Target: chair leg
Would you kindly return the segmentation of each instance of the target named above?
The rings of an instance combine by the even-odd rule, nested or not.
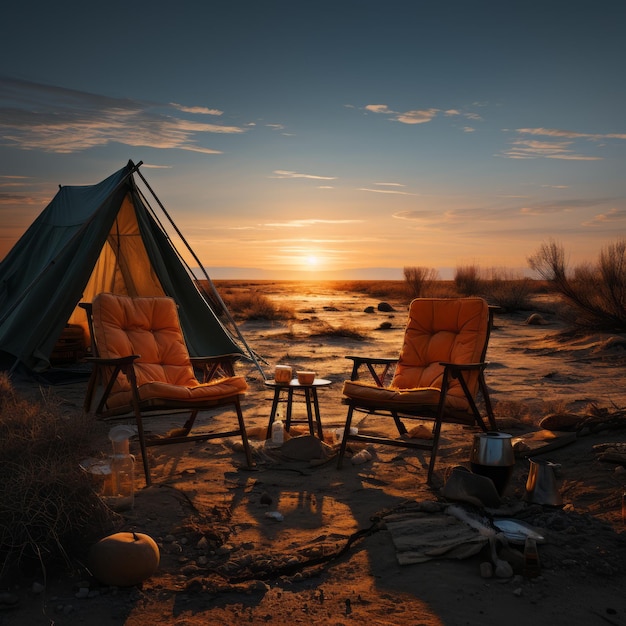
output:
[[[344,429],[342,441],[339,452],[337,468],[341,470],[344,455],[346,450],[348,437],[349,435],[354,409],[354,405],[349,405],[349,407],[345,424]]]
[[[198,413],[198,410],[193,410],[195,411],[192,411],[189,417],[183,426],[182,430],[184,433],[184,435],[188,435],[190,432],[193,426]]]
[[[431,486],[432,480],[432,476],[434,471],[438,449],[440,436],[444,413],[445,413],[445,404],[449,382],[447,372],[444,372],[436,418],[433,430],[433,441],[427,476],[427,484]]]
[[[251,468],[253,464],[252,454],[248,438],[240,402],[239,397],[237,397],[235,401],[235,408],[237,415],[240,433],[248,467]]]
[[[398,416],[397,412],[393,411],[392,414],[393,419],[395,423],[397,429],[400,435],[403,435],[407,433],[407,430],[405,426]]]
[[[494,431],[498,430],[490,398],[484,377],[481,371],[479,379],[479,387],[484,401],[490,427]]]

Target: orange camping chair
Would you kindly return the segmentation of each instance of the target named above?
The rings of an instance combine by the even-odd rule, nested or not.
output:
[[[348,356],[353,362],[351,380],[344,382],[343,394],[348,410],[338,461],[340,469],[349,441],[367,442],[431,451],[426,482],[431,483],[439,443],[441,427],[444,422],[478,426],[484,431],[497,429],[484,377],[485,358],[492,322],[491,309],[482,298],[431,299],[421,298],[411,302],[402,348],[398,358],[392,359]],[[350,431],[355,410],[392,417],[399,436],[381,436]],[[435,420],[428,438],[412,437],[403,422],[404,418]],[[488,427],[477,408],[476,397],[481,392],[487,415]],[[359,381],[361,367],[366,367],[373,379],[372,383]],[[394,373],[390,384],[386,386],[386,378],[392,369]]]
[[[146,447],[240,436],[249,467],[253,462],[239,399],[248,388],[243,376],[225,376],[200,383],[193,370],[206,365],[201,358],[190,358],[182,333],[175,301],[168,297],[147,297],[133,298],[101,292],[91,303],[91,317],[92,341],[96,356],[89,359],[94,365],[85,400],[85,411],[89,413],[98,381],[102,382],[104,391],[96,409],[96,415],[102,419],[134,413],[142,457],[146,484],[152,484]],[[237,415],[238,427],[224,432],[190,434],[198,412],[223,407],[233,407]],[[144,428],[144,416],[155,411],[173,413],[180,411],[189,415],[183,426],[164,437],[146,438]],[[210,371],[215,358],[206,360]]]

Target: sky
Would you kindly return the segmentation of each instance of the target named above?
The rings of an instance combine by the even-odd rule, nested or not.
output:
[[[63,185],[96,184],[131,161],[144,163],[140,169],[196,253],[216,278],[278,278],[300,272],[307,277],[401,278],[403,267],[422,266],[448,272],[460,267],[528,269],[527,259],[550,239],[562,245],[571,265],[596,261],[601,249],[626,236],[626,36],[626,4],[621,0],[543,1],[300,0],[192,1],[137,3],[112,1],[87,9],[85,3],[34,1],[5,8],[6,19],[0,44],[0,260]]]

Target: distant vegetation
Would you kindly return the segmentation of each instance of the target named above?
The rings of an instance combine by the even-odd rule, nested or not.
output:
[[[561,294],[570,307],[569,321],[576,327],[617,332],[626,332],[626,240],[620,240],[603,248],[595,264],[585,264],[572,268],[568,268],[563,246],[552,240],[540,247],[537,252],[528,259],[530,267],[551,284],[556,291]]]
[[[532,279],[504,268],[484,269],[477,265],[457,266],[453,281],[440,281],[436,269],[423,266],[407,266],[403,268],[404,281],[366,280],[324,281],[322,288],[361,293],[369,297],[407,305],[415,297],[442,297],[479,296],[506,312],[522,311],[532,309],[534,295],[550,292],[560,295],[567,306],[558,312],[575,327],[626,333],[626,240],[621,240],[602,250],[596,263],[583,265],[572,268],[567,267],[564,249],[554,241],[544,244],[528,260],[529,267],[538,274],[539,279]],[[220,281],[220,293],[231,314],[238,320],[292,320],[296,318],[295,310],[273,300],[262,293],[264,286],[276,281],[226,281]],[[221,304],[215,303],[217,312]],[[293,281],[296,290],[299,283]],[[306,289],[314,289],[308,283]]]

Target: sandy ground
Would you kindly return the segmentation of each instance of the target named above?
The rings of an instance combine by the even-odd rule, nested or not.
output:
[[[433,489],[425,484],[427,458],[415,451],[373,446],[371,462],[337,469],[334,457],[322,462],[286,458],[263,442],[273,396],[254,367],[241,366],[251,388],[244,401],[244,413],[254,447],[256,466],[249,470],[235,441],[151,448],[154,486],[143,489],[139,462],[135,508],[124,516],[121,528],[147,533],[160,544],[161,562],[158,572],[139,587],[117,589],[100,586],[84,572],[51,576],[48,580],[22,580],[9,590],[19,601],[18,608],[0,610],[0,625],[74,624],[140,626],[162,624],[329,624],[494,625],[626,624],[626,535],[621,512],[621,495],[626,476],[621,463],[600,461],[598,445],[623,442],[625,430],[620,419],[610,419],[626,406],[624,337],[600,335],[566,339],[547,302],[538,301],[535,311],[541,313],[543,324],[525,323],[532,312],[497,316],[488,354],[487,380],[500,429],[515,436],[538,429],[541,418],[556,411],[570,411],[582,417],[590,414],[590,406],[607,409],[606,419],[565,445],[541,456],[559,464],[558,482],[563,507],[530,506],[523,501],[529,461],[519,457],[499,513],[532,523],[546,539],[539,546],[541,576],[530,579],[523,575],[520,545],[511,544],[508,557],[516,572],[510,577],[486,577],[481,574],[482,553],[463,559],[436,558],[423,563],[400,565],[392,537],[384,522],[387,514],[414,502],[443,501],[440,490],[453,466],[468,464],[473,432],[458,426],[445,426]],[[400,346],[406,306],[391,302],[397,312],[367,314],[363,309],[380,301],[365,296],[324,290],[292,292],[277,284],[267,288],[270,297],[293,304],[299,320],[288,324],[245,323],[240,328],[251,345],[267,360],[267,374],[279,363],[314,371],[334,383],[319,392],[325,438],[332,445],[334,431],[345,419],[340,386],[351,370],[346,354],[394,356]],[[358,328],[367,339],[360,340],[314,334],[326,324]],[[68,403],[81,407],[85,384],[54,388]],[[231,413],[201,418],[207,427],[233,420]],[[371,417],[357,423],[359,428],[382,429],[385,424]],[[152,426],[167,431],[172,423],[164,417]],[[294,417],[305,417],[304,407],[297,403]],[[391,322],[391,330],[378,330],[381,322]],[[296,433],[307,434],[302,424]],[[280,521],[266,514],[281,514]]]

